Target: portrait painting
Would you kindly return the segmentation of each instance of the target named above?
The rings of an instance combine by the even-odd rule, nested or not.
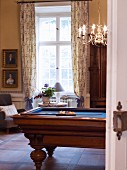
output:
[[[16,70],[3,70],[3,87],[6,88],[17,88],[18,86],[18,71]]]
[[[8,67],[6,68],[12,67],[10,68],[17,67],[17,49],[9,49],[11,50],[7,49],[5,50],[3,50],[3,67]]]

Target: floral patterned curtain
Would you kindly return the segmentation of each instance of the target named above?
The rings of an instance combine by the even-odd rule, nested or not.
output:
[[[73,74],[74,86],[74,90],[77,96],[81,97],[85,99],[86,91],[87,72],[87,62],[88,50],[88,46],[84,44],[83,43],[78,37],[78,31],[79,27],[80,27],[84,24],[88,25],[88,2],[84,1],[77,1],[71,3],[71,10],[72,26],[71,24],[72,32],[72,52],[72,60]]]
[[[33,3],[23,3],[21,4],[20,5],[20,21],[21,39],[21,51],[22,65],[23,83],[23,89],[25,97],[26,104],[26,108],[25,109],[27,110],[32,108],[32,103],[31,105],[33,93],[36,86],[36,47],[35,28],[35,8]]]

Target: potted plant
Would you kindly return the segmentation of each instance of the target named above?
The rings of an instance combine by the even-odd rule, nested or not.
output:
[[[49,103],[50,102],[50,98],[54,95],[55,89],[56,88],[49,87],[48,84],[45,84],[43,88],[42,89],[41,93],[39,93],[36,97],[35,95],[34,99],[37,98],[42,98],[43,103]]]

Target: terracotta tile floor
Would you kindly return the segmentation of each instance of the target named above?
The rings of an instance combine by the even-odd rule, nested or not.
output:
[[[42,168],[42,170],[104,170],[105,164],[105,150],[101,149],[89,149],[77,148],[57,147],[52,158],[47,157],[43,163]],[[10,134],[7,134],[1,131],[0,134],[0,170],[35,170],[34,164],[30,157],[30,153],[33,149],[28,145],[28,141],[24,136],[22,133],[11,132]]]

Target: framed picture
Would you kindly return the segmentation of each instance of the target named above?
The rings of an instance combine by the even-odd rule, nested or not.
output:
[[[2,76],[3,82],[2,80],[3,84],[3,87],[6,88],[17,88],[18,86],[18,70],[3,70]]]
[[[18,50],[16,49],[9,49],[11,50],[7,49],[4,49],[3,52],[3,67],[8,68],[12,68],[17,67],[17,54]]]

